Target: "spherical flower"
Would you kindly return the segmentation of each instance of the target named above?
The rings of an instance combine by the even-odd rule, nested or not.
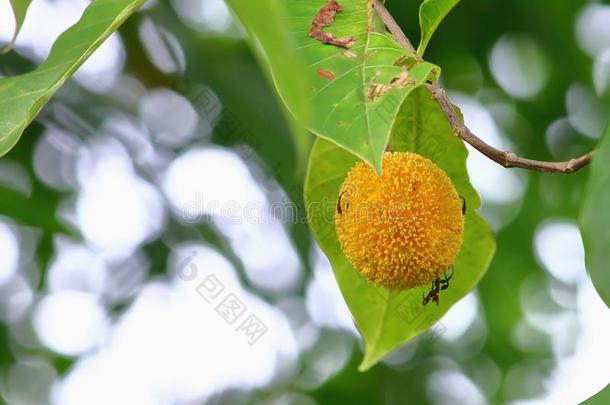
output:
[[[431,161],[417,154],[408,152],[388,152],[384,154],[382,175],[377,175],[369,165],[359,162],[350,170],[340,189],[335,220],[337,235],[344,253],[357,271],[366,279],[376,284],[393,289],[407,289],[430,283],[446,272],[454,262],[463,242],[464,218],[461,199],[446,173]]]

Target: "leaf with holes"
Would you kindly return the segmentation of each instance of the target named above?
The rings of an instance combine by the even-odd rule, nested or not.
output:
[[[435,31],[442,21],[460,0],[425,0],[420,7],[419,12],[419,17],[421,32],[421,39],[417,51],[418,54],[423,56],[426,48]]]
[[[387,144],[399,108],[409,93],[429,80],[436,80],[440,72],[439,67],[419,60],[415,54],[405,50],[381,28],[370,0],[343,0],[339,2],[324,0],[287,0],[283,3],[285,7],[285,23],[289,27],[298,54],[306,65],[305,78],[310,85],[305,94],[311,107],[308,116],[304,118],[304,123],[312,132],[348,150],[380,171],[381,167],[381,158]],[[280,94],[287,92],[286,83],[276,78],[277,87]],[[289,99],[282,97],[290,109],[294,112]]]
[[[134,12],[143,4],[145,0],[95,0],[88,6],[80,20],[60,36],[55,43],[47,59],[33,71],[22,75],[0,79],[0,157],[9,151],[19,139],[24,130],[53,95],[61,86],[105,40],[109,36]]]
[[[455,272],[449,289],[444,291],[439,305],[422,306],[422,294],[428,291],[428,286],[402,291],[393,291],[376,286],[361,277],[344,255],[335,232],[334,219],[338,190],[348,171],[359,159],[354,155],[326,140],[318,139],[315,144],[311,156],[305,190],[309,221],[319,244],[331,262],[335,276],[366,345],[365,357],[360,366],[361,370],[367,370],[392,350],[414,338],[432,326],[457,302],[474,288],[485,272],[491,260],[495,247],[494,239],[489,226],[475,211],[480,205],[479,197],[470,183],[466,167],[467,151],[461,140],[457,138],[427,89],[421,88],[412,93],[401,108],[393,133],[391,143],[395,151],[412,151],[430,159],[446,172],[467,202],[466,220],[463,246],[454,265]]]

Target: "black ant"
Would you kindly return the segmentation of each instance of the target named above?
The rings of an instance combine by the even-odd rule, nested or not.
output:
[[[431,290],[426,296],[422,295],[423,299],[423,305],[425,306],[428,302],[433,301],[438,305],[439,301],[439,294],[441,290],[446,290],[449,286],[449,280],[453,277],[454,271],[453,266],[451,266],[451,275],[447,276],[444,272],[444,278],[440,278],[440,277],[433,281]]]
[[[425,306],[428,302],[433,301],[438,305],[440,299],[439,294],[441,290],[446,290],[449,286],[449,280],[453,277],[454,271],[453,266],[450,265],[451,273],[448,277],[446,273],[444,273],[444,278],[440,278],[440,277],[433,281],[431,289],[426,296],[422,295],[423,299],[423,305]],[[462,201],[462,214],[465,215],[466,213],[466,202],[465,197],[459,196]]]
[[[343,195],[343,194],[347,192],[347,190],[343,191],[339,195],[336,207],[338,213],[340,216],[343,212],[341,205],[341,199]],[[349,209],[349,203],[348,201],[346,208],[347,209]]]

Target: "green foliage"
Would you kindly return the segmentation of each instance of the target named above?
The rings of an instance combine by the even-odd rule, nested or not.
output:
[[[32,0],[10,0],[11,6],[13,11],[15,22],[15,27],[14,34],[10,42],[4,48],[0,50],[0,54],[3,53],[9,52],[12,48],[22,26],[30,4]]]
[[[425,90],[407,97],[427,81],[438,79],[440,69],[404,49],[381,28],[376,18],[370,1],[342,1],[332,22],[319,19],[326,1],[286,1],[286,21],[298,53],[306,68],[304,76],[312,86],[305,91],[311,109],[309,116],[299,116],[311,131],[319,136],[311,155],[305,194],[311,226],[325,252],[330,259],[343,293],[367,345],[367,352],[360,369],[368,369],[387,353],[430,327],[458,300],[472,290],[488,266],[495,245],[488,226],[474,211],[480,204],[479,198],[469,182],[465,166],[466,151],[461,141],[456,138],[441,111]],[[430,158],[448,172],[461,194],[469,201],[464,248],[456,263],[456,271],[462,274],[439,306],[422,311],[421,296],[426,287],[403,292],[394,292],[379,288],[361,279],[343,255],[334,232],[333,210],[339,187],[347,172],[357,160],[362,159],[380,171],[382,156],[391,137],[394,149],[414,151]],[[236,2],[230,2],[250,32],[261,42],[269,60],[278,91],[290,110],[295,112],[297,107],[286,94],[294,94],[293,81],[283,80],[285,59],[276,58],[288,40],[281,39],[281,31],[264,24],[264,19],[252,17],[257,13]],[[422,5],[423,38],[427,42],[442,19],[453,6],[432,1]],[[326,43],[309,35],[314,20],[337,39],[352,43],[345,46]],[[270,4],[264,4],[262,8],[277,14]]]
[[[428,44],[435,31],[443,20],[452,9],[461,0],[425,0],[421,5],[419,11],[419,16],[421,31],[421,40],[417,50],[418,55],[423,55]]]
[[[551,276],[540,267],[532,250],[536,229],[547,217],[573,219],[582,199],[580,186],[585,173],[568,176],[524,172],[525,194],[507,205],[487,201],[485,214],[496,221],[499,247],[491,270],[479,284],[495,245],[487,225],[475,212],[480,200],[470,185],[464,165],[466,154],[462,143],[451,134],[443,117],[422,87],[403,95],[398,89],[384,94],[376,102],[366,103],[369,88],[365,73],[373,69],[358,45],[370,39],[383,41],[409,65],[414,56],[398,48],[375,18],[366,23],[349,12],[363,9],[366,1],[338,0],[345,7],[326,30],[339,37],[363,31],[351,51],[357,58],[344,57],[348,50],[308,38],[311,20],[327,0],[227,0],[246,28],[253,53],[291,112],[321,137],[313,149],[307,182],[311,225],[333,265],[334,272],[368,347],[362,370],[372,366],[386,352],[421,333],[446,312],[453,303],[477,285],[483,310],[461,338],[433,345],[423,345],[399,367],[377,367],[366,375],[355,372],[354,357],[339,375],[306,394],[316,396],[317,402],[402,403],[407,394],[410,402],[421,403],[431,400],[426,388],[431,373],[446,368],[435,354],[460,365],[460,371],[475,383],[490,403],[502,403],[545,394],[543,386],[514,376],[548,376],[556,359],[549,334],[528,329],[524,301],[532,281],[536,281],[536,302],[561,312],[549,295]],[[379,158],[389,138],[393,150],[413,150],[431,159],[448,172],[468,204],[466,239],[450,288],[442,293],[440,305],[421,306],[421,294],[430,287],[399,293],[379,289],[362,280],[342,254],[335,235],[333,220],[338,188],[348,169],[360,158],[372,164],[375,150]],[[543,136],[551,120],[565,115],[564,92],[573,82],[590,82],[591,63],[577,46],[570,26],[585,2],[508,2],[476,0],[456,9],[457,17],[448,20],[427,55],[444,69],[447,88],[468,92],[483,103],[490,101],[509,110],[518,120],[497,120],[504,133],[523,155],[543,159],[549,152]],[[137,34],[137,17],[129,27],[136,34],[122,35],[127,51],[127,70],[150,88],[175,85],[196,104],[200,83],[212,87],[222,103],[223,117],[209,142],[229,146],[248,144],[269,167],[278,183],[295,199],[300,187],[294,184],[295,162],[300,160],[308,145],[305,138],[297,137],[299,152],[295,153],[286,120],[242,39],[198,34],[177,20],[169,22],[154,12],[172,9],[169,1],[160,1],[145,13],[177,37],[188,58],[187,80],[155,71],[144,55]],[[552,79],[535,104],[500,96],[486,74],[489,46],[506,32],[526,29],[551,56],[568,62],[553,66]],[[610,242],[604,232],[608,195],[604,188],[610,180],[603,166],[610,156],[607,134],[596,156],[588,194],[581,217],[588,267],[594,283],[608,304],[609,283],[604,274],[603,248]],[[27,198],[6,188],[0,188],[0,213],[19,224],[44,230],[36,255],[46,257],[39,264],[43,273],[53,252],[52,235],[65,230],[55,215],[60,199],[36,191]],[[239,252],[232,252],[213,230],[188,227],[170,222],[163,234],[141,250],[151,262],[151,274],[165,274],[169,252],[168,240],[205,240],[229,258],[239,268]],[[15,134],[3,130],[18,115],[6,91],[12,79],[0,80],[0,155],[10,148],[41,107],[78,65],[69,65],[52,85],[52,92],[44,89],[20,117],[26,119]],[[354,89],[343,114],[351,120],[359,114],[382,121],[378,126],[344,130],[345,139],[336,138],[339,130],[318,129],[326,119],[339,123],[341,118],[328,113],[337,106],[341,109],[344,100],[309,97],[312,86],[326,86],[330,71],[335,77],[330,93]],[[458,0],[427,0],[420,6],[421,39],[418,52],[423,55],[436,28]],[[417,38],[416,2],[391,2],[392,10],[411,38]],[[12,160],[23,146],[22,162],[30,162],[37,133],[30,131],[9,156]],[[399,71],[378,54],[372,56],[388,83]],[[361,66],[353,76],[339,83],[340,62]],[[0,324],[0,342],[5,348],[16,347],[17,340]],[[14,362],[11,350],[0,351],[0,371]],[[591,140],[574,134],[569,145],[589,149]],[[83,109],[99,108],[100,98],[83,96]],[[586,403],[607,403],[608,387]],[[301,257],[307,258],[308,237],[299,245]],[[575,285],[561,285],[561,293],[575,294]],[[368,141],[369,145],[367,158],[356,148]],[[27,76],[18,83],[24,87],[37,76]],[[440,70],[432,65],[421,64],[433,71],[432,80]],[[94,0],[92,7],[107,4],[111,1]],[[10,67],[15,54],[3,58]],[[323,202],[328,211],[314,211]],[[292,132],[298,134],[298,125],[292,122]]]
[[[309,129],[317,135],[333,142],[348,150],[380,171],[381,157],[387,144],[396,114],[408,94],[427,80],[435,80],[440,72],[439,68],[427,62],[418,63],[414,55],[406,51],[385,32],[377,30],[370,1],[364,0],[341,1],[342,10],[337,13],[334,22],[325,29],[337,38],[353,37],[355,42],[350,49],[339,46],[326,44],[309,36],[312,21],[325,2],[312,0],[306,1],[290,0],[286,2],[288,28],[292,33],[298,52],[306,66],[305,77],[311,85],[301,97],[308,100],[311,110],[309,115],[304,121]],[[282,81],[275,79],[280,93],[286,92]],[[284,98],[290,110],[295,110],[288,99]]]
[[[310,111],[303,95],[308,90],[304,66],[299,56],[295,50],[295,45],[289,33],[289,28],[284,11],[279,2],[272,0],[247,1],[239,0],[227,0],[228,4],[239,18],[249,34],[249,41],[263,68],[275,82],[280,96],[292,114],[287,114],[294,134],[299,155],[299,162],[305,162],[310,146],[310,139],[295,118],[306,119]],[[295,77],[301,79],[295,81]]]
[[[449,308],[473,289],[486,271],[496,246],[489,226],[475,211],[480,205],[479,197],[469,181],[465,163],[467,152],[462,142],[454,136],[451,128],[426,89],[420,88],[407,99],[398,116],[391,143],[395,151],[412,151],[431,159],[449,175],[459,192],[467,201],[467,207],[464,244],[454,266],[455,272],[450,288],[444,291],[439,305],[422,306],[422,294],[428,291],[429,286],[403,291],[392,291],[374,285],[364,280],[355,270],[343,254],[335,232],[334,221],[335,206],[339,188],[349,169],[358,161],[357,157],[325,140],[319,139],[313,148],[306,184],[305,195],[311,227],[321,247],[331,262],[337,280],[359,330],[366,343],[366,353],[360,369],[365,370],[371,367],[387,353],[425,331],[443,316]]]
[[[46,61],[33,71],[22,75],[0,79],[0,157],[9,151],[19,139],[24,130],[53,95],[62,85],[104,41],[108,37],[134,12],[143,4],[145,0],[95,0],[85,11],[81,19],[57,39]]]
[[[610,246],[610,213],[607,208],[610,200],[610,126],[606,132],[595,154],[592,164],[588,190],[583,204],[580,221],[582,234],[586,253],[586,265],[592,281],[599,294],[606,304],[610,307],[610,278],[608,254],[608,246]]]

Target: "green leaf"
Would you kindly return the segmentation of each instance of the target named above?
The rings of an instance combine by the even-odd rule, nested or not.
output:
[[[30,4],[32,0],[10,0],[11,6],[13,11],[15,22],[15,27],[14,34],[10,42],[4,48],[0,50],[0,54],[7,53],[12,49],[16,39],[22,26]]]
[[[294,117],[304,120],[308,114],[308,104],[303,96],[308,88],[307,81],[302,79],[305,75],[302,61],[295,51],[296,46],[289,33],[289,28],[285,21],[286,17],[285,11],[277,0],[259,0],[255,1],[233,0],[226,0],[248,32],[251,46],[270,79],[275,82],[285,106],[291,111],[286,114],[295,137],[299,161],[306,162],[307,155],[311,146],[311,139],[302,126]]]
[[[8,152],[16,143],[27,126],[35,117],[41,109],[61,86],[105,40],[109,36],[134,12],[143,4],[145,0],[95,0],[88,6],[80,20],[57,39],[46,61],[33,71],[22,75],[0,79],[0,157]]]
[[[419,16],[421,31],[421,40],[417,50],[417,53],[422,56],[432,36],[442,21],[460,0],[425,0],[420,7],[419,12]]]
[[[495,247],[494,239],[489,226],[475,211],[480,205],[480,199],[469,181],[466,165],[467,151],[461,140],[454,136],[452,130],[438,106],[432,99],[427,89],[421,88],[411,94],[402,107],[396,123],[391,142],[395,151],[412,151],[432,160],[447,173],[454,183],[460,195],[466,199],[467,203],[464,243],[454,266],[455,272],[449,289],[443,292],[439,305],[422,306],[422,293],[429,291],[429,286],[403,291],[392,291],[373,285],[362,278],[352,266],[343,254],[335,232],[334,218],[339,188],[348,171],[359,159],[354,155],[326,140],[320,139],[316,141],[311,156],[305,190],[305,195],[311,227],[321,247],[331,262],[335,276],[366,345],[365,357],[360,366],[360,370],[367,370],[389,352],[419,335],[435,323],[460,299],[473,290],[485,272],[491,260]]]
[[[324,43],[309,36],[313,20],[329,1],[323,0],[285,0],[284,4],[286,12],[285,22],[292,35],[292,41],[296,46],[296,51],[305,67],[305,72],[281,77],[277,70],[290,59],[284,55],[270,61],[278,90],[290,110],[296,114],[295,101],[288,97],[291,82],[304,80],[310,85],[297,97],[306,100],[310,107],[308,115],[300,118],[312,132],[339,145],[373,166],[377,171],[381,171],[381,157],[389,139],[394,120],[380,119],[380,108],[390,109],[383,112],[395,116],[403,101],[414,88],[438,77],[440,69],[434,65],[419,60],[415,54],[405,50],[380,28],[370,0],[340,0],[342,10],[337,12],[333,23],[323,29],[338,38],[353,37],[353,45],[349,48]]]
[[[597,291],[608,307],[610,307],[610,274],[608,246],[610,246],[610,234],[608,230],[610,226],[610,213],[608,209],[610,201],[610,126],[606,131],[599,146],[596,151],[591,166],[590,177],[580,217],[580,226],[584,244],[586,265],[592,281]]]

